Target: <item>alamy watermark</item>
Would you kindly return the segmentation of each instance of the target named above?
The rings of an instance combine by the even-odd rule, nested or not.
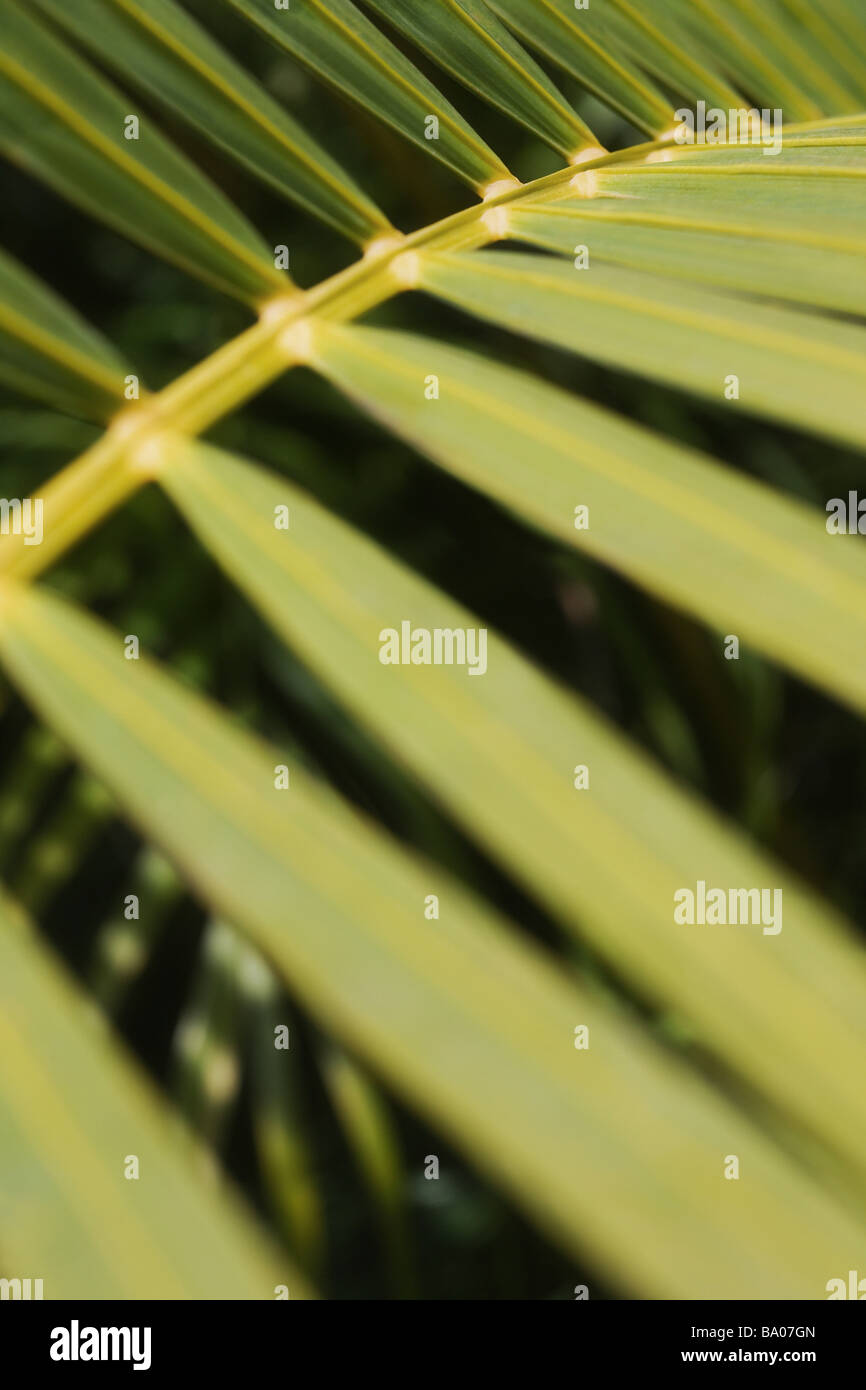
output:
[[[674,132],[674,140],[681,145],[762,145],[764,155],[775,156],[781,151],[783,140],[783,111],[779,108],[708,108],[705,101],[699,100],[695,110],[680,108],[674,113],[678,124]]]
[[[761,925],[765,934],[775,935],[782,931],[782,889],[708,888],[704,880],[699,880],[694,891],[688,888],[677,889],[674,894],[674,922],[678,924],[699,925]]]
[[[133,1371],[148,1370],[151,1365],[151,1345],[152,1331],[150,1327],[103,1327],[87,1326],[81,1327],[77,1319],[73,1319],[69,1327],[57,1326],[51,1330],[50,1358],[55,1361],[131,1361]]]
[[[467,666],[469,676],[485,674],[487,667],[487,629],[413,628],[411,621],[403,620],[399,631],[394,628],[383,629],[379,635],[380,646],[379,659],[382,664],[423,665],[452,665]]]
[[[38,1301],[43,1299],[43,1278],[0,1278],[0,1300],[25,1301]]]
[[[839,1277],[828,1280],[825,1286],[829,1301],[838,1300],[851,1300],[862,1301],[866,1300],[866,1278],[860,1278],[857,1270],[851,1269],[848,1273],[847,1284],[845,1279]]]
[[[0,499],[0,535],[24,535],[24,545],[39,545],[43,539],[43,502],[41,498],[28,499]]]
[[[866,535],[866,498],[861,499],[855,490],[849,490],[846,499],[839,497],[829,499],[826,504],[827,519],[825,524],[828,534],[835,535]]]

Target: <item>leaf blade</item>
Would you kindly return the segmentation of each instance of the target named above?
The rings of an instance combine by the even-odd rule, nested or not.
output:
[[[126,367],[114,349],[64,302],[19,263],[0,250],[0,375],[9,385],[67,411],[104,422],[123,404]]]
[[[273,187],[356,241],[367,241],[390,230],[389,222],[341,167],[198,24],[171,0],[82,0],[72,8],[60,0],[36,0],[40,8],[126,78],[132,79]]]
[[[587,148],[599,149],[598,142],[589,127],[576,115],[548,77],[481,0],[443,0],[437,8],[422,0],[370,0],[371,7],[461,82],[531,130],[569,160]]]
[[[5,1061],[0,1086],[5,1181],[0,1193],[6,1272],[38,1269],[48,1299],[273,1298],[276,1282],[288,1283],[293,1298],[310,1295],[289,1261],[270,1248],[234,1199],[224,1192],[219,1202],[202,1182],[190,1141],[172,1129],[155,1093],[96,1025],[81,996],[52,961],[31,930],[4,901],[0,906],[0,1033]],[[140,1161],[140,1180],[125,1180],[124,1167],[130,1150]]]
[[[228,725],[207,705],[140,660],[131,681],[118,638],[48,594],[9,586],[0,639],[6,669],[85,759],[116,788],[136,820],[163,843],[208,900],[220,899],[231,919],[243,925],[327,1022],[447,1129],[563,1243],[594,1251],[619,1284],[671,1293],[699,1286],[704,1292],[818,1294],[816,1269],[835,1268],[863,1238],[858,1219],[821,1191],[744,1118],[602,1002],[567,983],[535,951],[513,939],[503,924],[449,883],[449,930],[417,936],[422,890],[431,881],[327,792],[295,775],[285,816],[274,816],[273,753]],[[730,1145],[732,1132],[748,1155],[752,1177],[743,1206],[722,1216],[718,1208],[718,1156]],[[571,1047],[575,1020],[589,1019],[599,1045],[580,1055]],[[621,1203],[624,1164],[642,1199]],[[574,1058],[580,1056],[582,1085],[574,1086]],[[574,1180],[575,1171],[590,1177],[592,1192]],[[677,1173],[670,1172],[672,1144],[678,1156]],[[314,919],[316,932],[296,929]]]
[[[487,634],[487,672],[473,680],[458,666],[384,666],[378,656],[383,633],[407,618],[429,630],[457,631],[480,627],[479,621],[282,479],[217,451],[176,441],[160,480],[198,536],[276,630],[404,767],[408,767],[471,834],[556,915],[645,990],[649,979],[665,1005],[688,1018],[705,1045],[776,1104],[793,1109],[845,1148],[852,1120],[866,1133],[866,1110],[853,1075],[830,1104],[826,1083],[807,1079],[815,1049],[830,1058],[843,1041],[856,1052],[866,1048],[866,973],[855,951],[834,941],[828,916],[808,905],[785,874],[784,894],[798,939],[774,938],[771,958],[765,940],[727,942],[724,954],[713,941],[688,941],[674,923],[670,905],[678,885],[694,882],[779,882],[780,867],[752,854],[643,761],[581,701],[567,696],[496,635]],[[809,1039],[790,1037],[790,1022],[805,1006],[791,980],[799,978],[808,990],[819,978],[831,996],[811,998]],[[592,768],[592,794],[573,790],[575,760]],[[620,506],[615,530],[627,555],[636,542]],[[528,379],[512,375],[505,398],[524,400]],[[637,883],[634,897],[623,883],[622,863],[631,864]],[[278,506],[289,506],[290,531],[273,526]],[[394,353],[404,362],[414,360],[411,345],[401,336]],[[436,456],[436,426],[426,424],[426,448]],[[533,432],[526,447],[535,459],[544,440]],[[536,472],[528,478],[528,490],[546,491]],[[520,448],[512,422],[508,421],[511,449]],[[841,979],[852,991],[845,1002],[838,996]],[[745,585],[753,605],[760,587]],[[456,364],[465,381],[466,354]],[[586,438],[575,419],[574,438]],[[735,1028],[728,1010],[736,998]],[[431,359],[429,342],[418,360]],[[501,467],[494,441],[494,472]],[[786,1059],[779,1069],[765,1058]]]
[[[267,249],[240,213],[147,122],[138,142],[123,137],[129,102],[14,0],[0,0],[4,47],[0,55],[0,150],[74,203],[160,255],[232,295],[254,303],[285,290],[288,280],[275,269]]]
[[[810,64],[796,40],[792,26],[780,24],[778,12],[773,10],[773,0],[766,0],[762,6],[751,6],[745,15],[736,0],[725,0],[719,5],[707,0],[663,0],[667,12],[672,13],[682,32],[703,47],[744,90],[760,94],[760,105],[777,105],[784,109],[789,120],[806,120],[831,111],[849,111],[858,109],[848,93],[816,64]]]
[[[224,0],[274,42],[333,88],[369,111],[481,191],[492,182],[511,177],[509,170],[452,106],[386,37],[348,0],[302,0],[290,9],[277,11],[267,0]],[[434,139],[424,133],[428,116],[438,120],[438,134]]]
[[[721,629],[742,631],[762,650],[861,709],[866,701],[866,664],[851,660],[850,624],[861,612],[866,569],[859,547],[834,546],[821,515],[699,455],[537,379],[439,342],[396,331],[319,325],[316,331],[313,365],[438,463],[564,542],[575,545]],[[600,520],[585,530],[574,529],[574,508],[583,496],[594,503]],[[441,398],[427,402],[423,383],[435,364]],[[811,578],[796,578],[802,556],[809,556]],[[797,590],[796,621],[787,599]]]
[[[492,9],[533,48],[575,77],[603,101],[610,105],[640,130],[659,136],[673,125],[673,109],[665,97],[633,63],[625,52],[611,43],[610,26],[591,9],[576,14],[573,8],[556,0],[489,0]]]
[[[660,198],[646,211],[619,212],[610,201],[597,210],[588,211],[585,202],[514,206],[509,215],[509,238],[576,258],[582,247],[591,265],[596,261],[704,284],[711,288],[866,316],[866,244],[862,251],[838,246],[829,255],[827,246],[816,245],[807,232],[777,240],[762,230],[755,236],[750,228],[722,232],[713,227],[712,212],[692,203],[694,226],[669,214]],[[835,235],[824,227],[820,234],[832,241]]]
[[[726,386],[732,374],[739,378],[741,393],[733,408],[779,420],[863,448],[862,401],[866,383],[866,329],[820,315],[713,292],[687,282],[616,266],[601,265],[584,274],[558,261],[514,253],[480,252],[470,255],[429,254],[421,257],[419,286],[481,318],[616,367],[687,390],[724,405]],[[701,354],[694,354],[695,333],[700,334]]]

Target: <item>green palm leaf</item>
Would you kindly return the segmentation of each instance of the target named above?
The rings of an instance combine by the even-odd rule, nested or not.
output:
[[[733,409],[760,414],[856,445],[862,444],[862,404],[866,387],[866,329],[830,318],[709,292],[681,281],[605,264],[584,274],[558,262],[519,254],[483,252],[470,256],[441,254],[421,257],[419,285],[465,310],[497,324],[724,404],[727,390],[738,380],[739,397],[727,397]],[[695,333],[700,333],[701,353],[689,352]]]
[[[645,6],[638,0],[612,0],[605,8],[590,7],[579,16],[584,31],[624,51],[660,83],[694,102],[701,99],[724,108],[737,108],[746,104],[741,94],[727,82],[708,53],[699,53],[695,45],[690,46],[668,8],[663,5]]]
[[[864,616],[866,562],[859,551],[836,545],[825,529],[826,518],[714,463],[531,377],[438,342],[391,331],[318,327],[313,360],[334,382],[441,465],[566,543],[577,545],[725,632],[733,632],[862,709],[866,708],[866,668],[851,637]],[[432,376],[438,381],[439,399],[427,400],[424,383]],[[577,507],[588,508],[588,527],[577,527]]]
[[[83,0],[72,8],[62,0],[37,0],[38,6],[90,48],[98,58],[154,96],[279,191],[361,243],[390,230],[388,222],[350,178],[300,126],[172,0]]]
[[[209,550],[275,626],[402,763],[408,765],[462,821],[564,920],[641,981],[651,980],[664,1002],[689,1017],[705,1043],[781,1107],[789,1107],[856,1161],[866,1129],[866,1110],[856,1076],[837,1075],[831,1088],[805,1080],[817,1061],[866,1047],[866,972],[858,955],[778,866],[755,858],[741,842],[728,840],[579,701],[572,700],[491,632],[484,678],[471,679],[463,666],[383,666],[379,634],[408,620],[416,627],[454,631],[480,627],[480,623],[282,480],[208,448],[176,444],[161,479]],[[778,941],[739,935],[719,958],[718,943],[673,924],[675,890],[700,879],[726,884],[783,883],[787,917]],[[451,440],[478,433],[496,458],[498,441],[481,415],[480,385],[487,384],[490,398],[527,402],[527,446],[538,452],[539,421],[552,422],[553,401],[534,414],[530,382],[515,376],[507,383],[483,375],[461,354],[443,385],[442,413],[452,382],[472,380],[475,391],[450,418]],[[696,538],[696,564],[684,582],[707,596],[726,574],[740,574],[752,603],[759,606],[774,579],[750,574],[740,557],[713,565],[711,548],[727,527],[717,523]],[[323,361],[343,380],[352,351],[369,365],[382,336],[356,345],[342,329]],[[624,552],[641,544],[627,524],[627,505],[619,497],[605,509],[616,518]],[[791,1039],[787,1021],[809,1007],[810,1029],[798,1044]],[[433,344],[396,342],[395,358],[408,364]],[[814,577],[815,558],[789,550],[793,573]],[[670,560],[663,522],[644,516],[647,531]],[[590,769],[592,793],[574,791],[574,763]],[[591,428],[576,413],[562,437],[586,440]],[[274,520],[280,507],[289,507],[290,531],[275,528]],[[436,451],[440,436],[431,422],[424,447]],[[860,571],[860,614],[866,589],[866,567]],[[773,534],[763,516],[754,538]],[[518,424],[512,411],[504,423],[514,438]],[[633,866],[634,883],[621,875],[623,861]],[[847,980],[846,999],[831,981]],[[820,996],[819,977],[831,992]]]
[[[15,491],[41,449],[90,447],[33,493],[45,512],[40,545],[15,522],[22,499],[1,499],[0,749],[22,736],[0,779],[0,865],[37,929],[0,901],[2,1157],[12,1179],[0,1201],[3,1260],[40,1264],[48,1297],[268,1297],[307,1289],[226,1194],[207,1190],[196,1159],[39,943],[59,917],[95,928],[81,958],[96,1001],[122,1025],[195,920],[207,921],[173,1047],[176,1107],[217,1155],[246,1149],[254,1188],[303,1268],[330,1279],[355,1213],[334,1202],[331,1148],[354,1175],[394,1293],[426,1285],[413,1242],[426,1222],[459,1225],[453,1176],[416,1222],[415,1122],[390,1110],[390,1092],[507,1195],[553,1243],[627,1294],[665,1298],[823,1298],[829,1277],[856,1266],[866,1233],[866,1109],[859,1080],[866,1051],[866,975],[861,944],[834,908],[855,901],[854,845],[827,850],[842,817],[816,833],[815,764],[853,746],[851,714],[866,711],[866,563],[858,539],[828,536],[826,516],[676,438],[748,441],[749,460],[791,492],[853,491],[852,457],[825,442],[862,449],[866,370],[866,89],[860,56],[866,21],[854,0],[592,0],[254,0],[190,8],[186,0],[0,0],[0,153],[116,232],[258,311],[258,321],[225,342],[224,313],[172,271],[108,290],[92,228],[25,190],[11,245],[62,247],[65,293],[125,346],[121,353],[30,272],[0,252],[0,379],[14,391],[107,426],[102,434],[42,411],[7,410]],[[645,417],[670,425],[669,438],[538,379],[552,349],[592,361],[650,382]],[[682,103],[768,109],[780,149],[754,143],[682,144]],[[381,660],[383,639],[406,626],[456,634],[485,625],[484,668]],[[718,927],[677,921],[677,895],[698,886],[775,894],[774,921]],[[512,574],[492,542],[514,545],[514,589],[553,603],[581,694],[544,673],[545,640],[502,602]],[[276,269],[275,243],[309,237],[284,199],[355,240],[364,254],[333,266],[330,237],[303,252],[325,278],[303,290]],[[267,92],[294,81],[291,60],[338,95],[306,103],[315,138]],[[269,458],[352,518],[342,522],[298,485],[195,438],[221,424],[223,443]],[[125,629],[227,705],[222,712],[147,660],[124,660]],[[123,862],[131,896],[81,908],[81,883]],[[141,400],[126,354],[153,378],[176,351],[184,374]],[[295,367],[313,369],[291,392],[228,418]],[[113,619],[108,627],[34,581],[62,560],[57,586]],[[638,750],[636,732],[706,793],[703,801]],[[486,517],[471,574],[447,547]],[[787,671],[849,707],[844,719],[803,690],[788,702]],[[302,1043],[290,1060],[272,1046],[287,1009]],[[462,208],[419,149],[472,186]],[[433,498],[432,517],[407,525],[390,504]],[[267,84],[252,76],[265,37],[280,50]],[[391,534],[397,521],[406,565],[362,533]],[[141,491],[137,504],[73,555],[74,545]],[[366,119],[346,125],[348,105],[410,140],[415,156]],[[464,120],[436,69],[469,89]],[[808,767],[784,746],[815,729]],[[143,1159],[140,1184],[122,1178],[123,1149]],[[116,855],[119,814],[141,835]],[[733,635],[744,644],[742,667],[723,665]],[[314,762],[369,815],[303,767]],[[589,689],[618,716],[616,729],[585,698]],[[398,440],[369,433],[353,402]],[[790,432],[745,434],[755,417]],[[178,542],[172,507],[195,534]],[[519,652],[494,627],[524,632]],[[732,1151],[744,1180],[724,1181]],[[449,345],[466,328],[479,348]]]
[[[310,70],[432,155],[479,190],[498,180],[511,177],[505,165],[439,92],[349,0],[299,0],[289,9],[276,10],[270,0],[225,0]]]
[[[810,63],[808,51],[799,41],[791,25],[786,24],[775,0],[763,0],[759,12],[752,6],[750,11],[737,0],[722,0],[721,4],[706,0],[663,0],[665,10],[673,14],[686,35],[693,37],[708,51],[714,53],[716,62],[745,91],[762,92],[762,105],[782,107],[788,121],[809,119],[826,111],[843,112],[859,109],[847,84],[839,82],[822,64]]]
[[[134,106],[14,0],[0,0],[3,47],[0,51],[0,151],[85,210],[226,292],[255,302],[286,288],[286,278],[274,268],[273,258],[246,221],[206,179],[160,135],[148,119],[142,119],[138,139],[125,139],[128,115],[137,116]]]
[[[596,169],[579,186],[588,196],[557,198],[515,206],[508,218],[508,236],[574,257],[582,246],[590,265],[597,260],[699,282],[718,288],[849,312],[864,312],[866,239],[863,235],[859,178],[866,172],[866,148],[861,127],[852,125],[826,130],[819,126],[786,131],[781,153],[768,159],[760,146],[669,147],[644,162]],[[835,215],[827,219],[824,198],[831,196]]]
[[[548,77],[481,0],[445,0],[433,7],[425,0],[370,0],[373,9],[432,57],[446,71],[531,129],[569,161],[588,148],[598,152],[598,142],[589,127],[573,112]]]
[[[790,73],[802,88],[835,110],[860,109],[864,94],[862,65],[833,25],[800,0],[772,0],[758,11],[745,0],[727,0],[727,21],[741,51],[747,47],[747,35],[756,47],[760,47],[763,59],[770,53],[779,71]],[[704,14],[710,10],[705,0],[699,0],[699,8]],[[792,12],[797,23],[790,23]]]
[[[489,0],[491,7],[530,45],[552,62],[580,80],[587,88],[631,121],[636,128],[652,135],[660,135],[673,125],[673,108],[664,95],[637,67],[624,49],[617,47],[610,21],[596,14],[595,9],[579,12],[566,0]]]
[[[104,421],[123,403],[126,369],[116,351],[68,306],[18,263],[0,251],[0,377],[13,388],[45,400],[63,410]]]
[[[150,1088],[110,1041],[109,1036],[15,910],[4,900],[0,905],[0,1037],[4,1060],[0,1088],[5,1177],[0,1192],[5,1275],[43,1278],[46,1299],[274,1299],[277,1285],[288,1286],[291,1298],[309,1297],[307,1286],[290,1262],[270,1247],[234,1198],[202,1181],[202,1157],[172,1123]],[[138,1160],[138,1178],[127,1178],[131,1157]]]
[[[575,258],[583,248],[591,262],[629,267],[663,276],[697,282],[716,288],[866,316],[866,249],[839,249],[826,261],[816,257],[814,242],[788,240],[730,232],[710,231],[712,213],[707,214],[707,229],[693,230],[678,224],[662,199],[644,213],[621,212],[609,204],[597,215],[580,202],[521,208],[510,219],[510,238]],[[690,201],[693,216],[700,219],[699,207]],[[831,230],[822,233],[828,242],[835,239]]]
[[[852,1216],[825,1196],[748,1122],[606,1003],[573,985],[434,866],[410,862],[333,796],[293,769],[284,801],[274,787],[274,750],[258,744],[142,660],[130,675],[119,637],[53,597],[8,588],[0,638],[4,663],[30,698],[121,797],[130,813],[163,845],[207,900],[242,924],[330,1028],[360,1049],[391,1082],[443,1125],[566,1246],[592,1250],[621,1283],[672,1298],[700,1289],[706,1296],[817,1295],[827,1270],[846,1267],[866,1235]],[[731,1149],[746,1156],[752,1178],[737,1205],[718,1205],[722,1163]],[[425,894],[441,893],[442,921],[424,925]],[[573,1036],[578,1025],[589,1027],[590,1048],[576,1051]],[[625,1175],[632,1202],[610,1200]],[[751,1260],[745,1280],[744,1244]]]

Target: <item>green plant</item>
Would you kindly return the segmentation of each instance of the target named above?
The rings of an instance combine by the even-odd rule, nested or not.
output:
[[[859,448],[863,441],[866,81],[852,49],[866,38],[866,15],[854,0],[826,0],[820,11],[795,0],[659,0],[650,10],[625,0],[439,0],[293,0],[225,0],[305,67],[451,170],[478,194],[471,206],[406,235],[175,0],[0,0],[0,150],[90,214],[256,311],[255,323],[159,392],[147,393],[131,365],[19,264],[0,259],[0,371],[13,387],[106,427],[96,442],[43,488],[44,539],[3,538],[0,656],[8,676],[217,918],[240,930],[221,969],[250,979],[248,1006],[267,1012],[274,974],[287,980],[323,1028],[447,1135],[565,1250],[590,1254],[617,1288],[648,1297],[823,1297],[827,1279],[863,1260],[866,1109],[858,1072],[866,1044],[866,971],[859,942],[831,908],[683,789],[591,708],[492,632],[483,679],[453,665],[386,667],[379,659],[379,633],[407,619],[425,629],[479,628],[478,620],[292,483],[198,438],[293,366],[309,366],[442,468],[565,546],[574,546],[719,632],[739,639],[861,714],[866,706],[866,561],[857,542],[829,538],[821,513],[709,457],[494,358],[417,333],[355,320],[416,290],[483,321],[715,402],[738,377],[730,408]],[[322,781],[293,765],[282,789],[284,756],[148,660],[124,660],[124,636],[35,580],[146,485],[162,489],[224,572],[360,726],[578,943],[689,1029],[696,1055],[680,1055],[592,974],[540,949],[491,906],[358,813]],[[60,1295],[271,1297],[274,1284],[306,1287],[282,1256],[192,1187],[182,1159],[125,1093],[118,1059],[98,1053],[65,986],[11,906],[2,932],[5,1078],[0,1085],[14,1200],[28,1192],[51,1221],[18,1227],[0,1206],[3,1259],[48,1267]],[[347,268],[301,290],[231,202],[157,128],[163,109],[364,250]],[[561,168],[522,183],[403,52],[403,40],[552,147]],[[784,931],[689,932],[673,918],[674,893],[697,882],[783,888]],[[760,142],[680,147],[673,138],[678,104],[784,110],[784,146],[770,158]],[[329,1072],[361,1143],[374,1187],[389,1167],[387,1128],[352,1061],[338,1052]],[[529,52],[569,73],[638,134],[609,153]],[[177,1198],[151,1195],[144,1215],[121,1186],[119,1152],[153,1153]],[[269,1160],[304,1170],[303,1158],[267,1132]],[[293,1226],[300,1258],[315,1218],[304,1204]],[[92,63],[147,98],[141,112]],[[720,1180],[726,1154],[740,1156],[741,1182]],[[62,1168],[46,1125],[66,1124]],[[400,1221],[389,1215],[393,1262],[402,1261]],[[590,769],[591,793],[574,789],[575,764]],[[92,1102],[79,1120],[57,1093],[66,1095]],[[424,919],[431,893],[442,915]]]

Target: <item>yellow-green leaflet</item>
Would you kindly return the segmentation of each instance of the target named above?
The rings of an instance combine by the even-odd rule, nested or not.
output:
[[[769,297],[842,311],[866,313],[866,234],[862,212],[866,143],[861,127],[839,126],[830,130],[809,126],[781,133],[781,147],[774,149],[771,131],[765,143],[740,146],[670,145],[641,161],[628,161],[590,170],[560,197],[521,201],[509,210],[507,236],[568,255],[583,275],[597,263],[611,263],[764,298]]]
[[[828,1270],[852,1267],[866,1234],[859,1218],[828,1196],[744,1116],[603,999],[582,989],[434,865],[411,859],[326,789],[292,768],[289,790],[275,789],[279,753],[247,735],[146,660],[124,662],[122,637],[46,592],[10,585],[5,587],[0,646],[4,666],[25,695],[116,793],[134,820],[172,856],[204,901],[246,930],[308,1006],[512,1193],[565,1247],[592,1255],[624,1289],[662,1297],[821,1297]],[[723,1183],[722,1162],[733,1151],[748,1165],[749,1183]],[[439,892],[440,921],[424,920],[425,895]],[[575,1047],[575,1028],[589,1027],[590,1049]]]
[[[289,9],[275,9],[272,0],[224,0],[323,80],[385,122],[478,189],[510,175],[506,166],[437,89],[350,0],[295,0]]]
[[[45,0],[36,0],[37,5],[125,78],[158,99],[277,190],[361,243],[390,229],[387,219],[318,143],[173,0]]]
[[[545,73],[499,21],[484,0],[438,0],[435,5],[426,0],[369,0],[370,6],[456,78],[532,130],[567,159],[589,146],[598,149],[598,141],[589,128],[574,112]]]
[[[576,185],[585,194],[518,203],[509,211],[508,236],[569,255],[582,275],[591,274],[594,263],[611,263],[764,298],[777,298],[847,312],[866,312],[866,237],[862,212],[866,149],[862,129],[838,127],[828,132],[806,129],[785,136],[781,152],[768,158],[761,147],[669,147],[642,164],[628,162],[589,171]]]
[[[664,4],[647,5],[644,0],[608,0],[604,7],[590,6],[579,16],[589,34],[595,24],[603,36],[605,24],[618,47],[630,55],[633,61],[683,99],[689,98],[692,103],[700,99],[728,108],[737,108],[746,104],[741,94],[726,80],[726,76],[715,64],[714,56],[685,40],[682,30],[675,22],[672,14],[664,12]]]
[[[726,0],[727,7],[739,26],[740,36],[750,34],[763,55],[775,51],[779,68],[789,73],[804,90],[814,92],[818,100],[835,111],[862,110],[866,93],[863,65],[862,7],[860,30],[853,43],[844,31],[847,8],[843,0],[830,0],[818,7],[803,0],[770,0],[759,7],[748,0]],[[710,11],[707,0],[701,0],[701,9]]]
[[[673,104],[637,66],[626,49],[617,42],[614,26],[597,3],[585,11],[577,12],[570,0],[487,0],[491,7],[524,41],[547,59],[577,78],[592,92],[622,114],[638,129],[659,136],[671,126],[673,118]]]
[[[183,156],[160,134],[153,117],[109,84],[20,0],[0,0],[0,153],[39,176],[63,196],[144,246],[228,293],[253,303],[286,289],[287,278],[274,268],[273,255],[240,212]]]
[[[827,0],[820,9],[825,35],[828,28],[834,32],[833,43],[847,45],[847,53],[855,58],[866,51],[866,20],[860,0]],[[799,19],[804,19],[803,7],[798,0],[782,0],[788,11]],[[858,70],[858,89],[862,97],[866,100],[865,78],[861,66]],[[815,22],[811,16],[808,22]]]
[[[205,544],[280,633],[351,709],[463,824],[563,920],[657,997],[692,1020],[703,1041],[781,1108],[788,1108],[861,1168],[866,1109],[856,1068],[835,1068],[829,1087],[821,1066],[835,1055],[866,1055],[866,969],[861,954],[839,934],[833,917],[808,898],[776,863],[756,855],[673,786],[581,700],[563,692],[491,631],[487,636],[485,672],[472,677],[462,665],[382,665],[381,634],[407,620],[419,629],[457,631],[481,627],[478,617],[465,611],[282,479],[217,451],[178,440],[168,449],[160,480]],[[674,893],[702,878],[714,884],[784,886],[784,929],[774,936],[741,927],[721,940],[717,932],[673,922]],[[443,397],[425,407],[447,414],[450,385],[469,376],[479,417],[474,434],[467,407],[451,413],[452,440],[466,430],[468,449],[488,450],[494,468],[520,451],[516,416],[507,418],[510,443],[500,440],[484,417],[470,358],[462,353],[441,380]],[[377,364],[365,329],[325,335],[321,362],[336,379],[360,394],[360,372],[366,368],[365,391]],[[580,440],[605,428],[588,412],[573,415],[568,437]],[[510,374],[495,393],[505,401],[525,400],[527,380]],[[627,524],[627,495],[615,509],[624,549],[639,543]],[[548,438],[538,424],[549,412],[539,412],[528,446],[536,463]],[[411,372],[416,344],[396,334],[393,351]],[[659,553],[672,557],[662,520],[646,529]],[[703,581],[697,568],[691,582],[702,592],[727,583],[711,572]],[[576,764],[588,768],[592,793],[574,789]],[[425,447],[438,450],[442,438],[431,419]],[[279,508],[288,508],[289,530],[275,527]],[[537,470],[526,469],[531,487],[546,490]],[[759,607],[762,583],[746,586]],[[713,537],[700,536],[697,550],[710,548]],[[616,470],[616,457],[607,456],[606,471]],[[809,1014],[808,1030],[794,1022]],[[388,421],[401,428],[395,409]]]
[[[75,414],[105,422],[123,402],[126,368],[116,351],[69,306],[15,260],[0,251],[0,377],[13,388]]]
[[[828,112],[838,113],[860,109],[847,83],[838,81],[826,63],[814,61],[814,48],[783,15],[776,0],[762,0],[759,6],[747,0],[658,0],[654,7],[659,23],[671,18],[679,27],[685,47],[696,45],[746,93],[761,92],[761,104],[782,107],[787,121],[807,119]]]
[[[509,238],[563,254],[576,262],[583,256],[588,271],[594,263],[619,265],[707,285],[712,288],[866,315],[866,252],[839,250],[821,256],[812,245],[743,235],[682,228],[648,212],[645,222],[635,215],[593,215],[582,202],[517,207],[510,215]]]
[[[201,1155],[103,1022],[6,898],[0,902],[0,1128],[2,1275],[8,1278],[42,1278],[45,1300],[154,1299],[274,1300],[277,1285],[288,1286],[291,1299],[309,1297],[309,1289],[291,1261],[276,1250],[227,1188],[206,1177]],[[131,1157],[138,1160],[138,1178],[127,1178]]]
[[[737,632],[753,645],[861,709],[866,708],[866,560],[860,548],[841,545],[826,530],[827,517],[724,466],[533,377],[438,341],[392,331],[319,325],[315,333],[315,364],[332,380],[438,464],[510,508],[517,516],[584,550],[724,632]],[[438,399],[426,399],[427,381],[436,379]],[[578,506],[588,508],[588,526],[582,526]]]
[[[864,444],[863,402],[866,395],[866,329],[831,318],[708,291],[689,282],[603,263],[583,272],[556,259],[497,251],[463,255],[431,254],[420,258],[420,286],[465,310],[497,324],[611,365],[699,394],[735,411],[758,414],[860,447]]]

